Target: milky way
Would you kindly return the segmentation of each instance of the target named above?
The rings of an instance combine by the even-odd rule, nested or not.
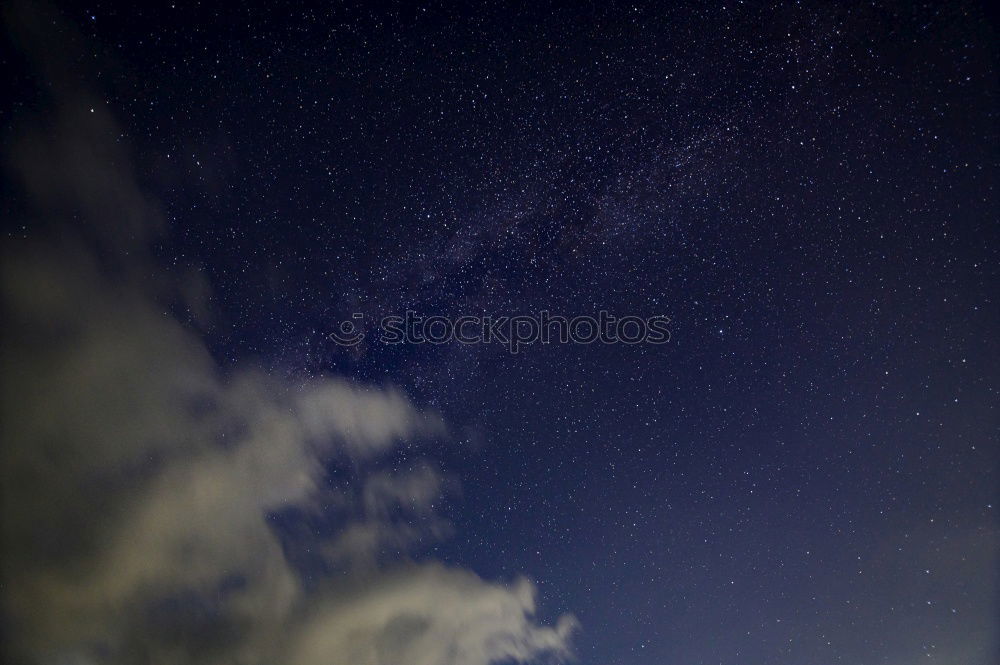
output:
[[[286,5],[197,3],[133,6],[103,2],[12,3],[5,10],[2,395],[2,644],[13,663],[172,663],[450,665],[569,662],[592,665],[997,663],[997,81],[996,23],[980,3],[699,3]],[[529,343],[514,355],[501,344],[382,344],[377,334],[383,316],[525,316],[665,316],[671,329],[668,344]],[[365,341],[344,347],[330,337],[343,321],[356,321]]]

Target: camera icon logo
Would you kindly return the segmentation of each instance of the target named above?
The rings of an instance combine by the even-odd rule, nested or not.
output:
[[[360,329],[360,324],[364,320],[364,315],[360,313],[354,313],[351,319],[342,321],[336,331],[329,333],[329,338],[337,344],[341,346],[353,347],[360,343],[365,338],[365,334]],[[355,320],[359,323],[355,325]]]

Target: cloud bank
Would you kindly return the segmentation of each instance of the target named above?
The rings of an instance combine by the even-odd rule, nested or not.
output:
[[[534,586],[524,578],[505,586],[439,563],[414,563],[404,556],[411,544],[448,535],[451,527],[434,509],[449,480],[431,464],[422,461],[399,470],[377,470],[379,460],[399,449],[445,434],[441,419],[418,408],[397,391],[326,376],[301,382],[278,378],[252,367],[220,368],[197,332],[173,313],[204,309],[187,296],[192,290],[155,265],[147,246],[163,230],[157,204],[138,186],[116,123],[44,44],[75,40],[65,26],[50,34],[52,18],[14,7],[6,16],[52,94],[53,114],[39,127],[22,129],[12,141],[6,167],[25,193],[25,237],[4,240],[0,281],[4,326],[0,349],[2,620],[5,663],[286,663],[290,665],[483,665],[567,657],[575,619],[566,615],[550,628],[536,623]],[[348,518],[322,542],[321,557],[338,575],[307,585],[272,522],[280,510],[320,511],[332,505]],[[327,471],[331,463],[355,468],[357,483],[338,485]]]

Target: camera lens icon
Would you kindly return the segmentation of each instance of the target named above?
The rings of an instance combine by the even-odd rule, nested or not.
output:
[[[329,338],[339,345],[351,347],[357,345],[364,339],[365,335],[360,329],[360,325],[355,324],[355,320],[359,322],[363,321],[363,314],[354,313],[351,320],[345,320],[341,322],[335,331],[329,334]]]

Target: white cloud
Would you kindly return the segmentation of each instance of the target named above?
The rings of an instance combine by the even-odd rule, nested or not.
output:
[[[535,590],[531,583],[522,578],[509,587],[487,583],[469,572],[431,565],[404,570],[384,577],[354,594],[346,592],[321,599],[291,638],[288,665],[386,665],[400,663],[411,665],[485,665],[498,662],[527,662],[544,654],[566,656],[569,636],[576,626],[572,617],[563,617],[553,629],[534,624]]]
[[[533,587],[523,579],[510,588],[485,582],[469,572],[433,564],[417,566],[381,561],[379,554],[445,535],[450,527],[433,509],[446,481],[432,466],[419,464],[404,473],[369,473],[359,497],[339,503],[353,507],[344,527],[324,545],[330,564],[348,562],[347,574],[318,595],[306,590],[268,516],[287,507],[317,508],[319,495],[349,496],[348,488],[330,488],[325,465],[344,457],[361,473],[395,448],[446,432],[440,418],[417,408],[400,392],[329,377],[296,383],[240,366],[223,371],[194,331],[168,313],[189,289],[155,266],[144,245],[160,228],[155,204],[138,188],[116,128],[107,114],[80,112],[93,103],[67,83],[51,53],[34,54],[47,76],[55,79],[55,123],[17,142],[11,162],[39,216],[55,240],[5,241],[0,289],[5,330],[0,352],[2,447],[0,534],[5,655],[13,662],[42,663],[400,663],[411,665],[484,665],[504,659],[526,661],[544,653],[566,655],[573,619],[563,618],[554,629],[535,624]],[[47,24],[28,15],[29,34]]]

